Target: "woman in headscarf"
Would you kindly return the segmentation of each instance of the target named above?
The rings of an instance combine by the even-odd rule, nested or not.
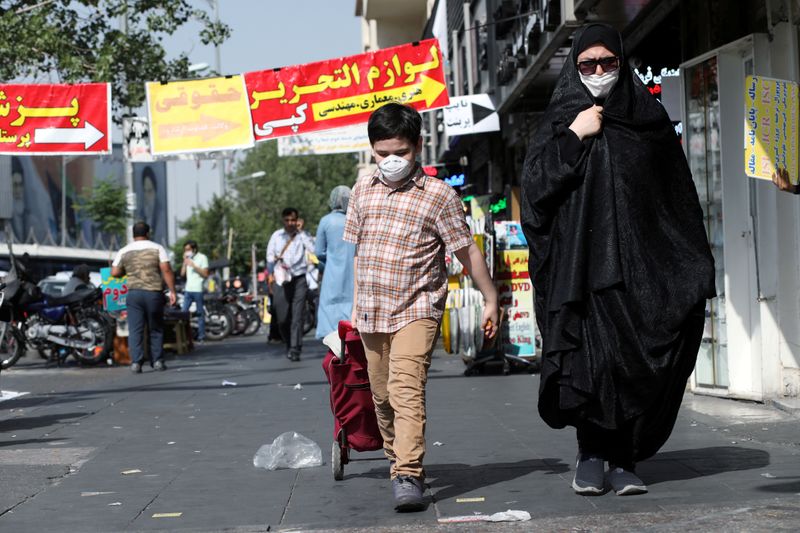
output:
[[[316,237],[315,253],[319,260],[323,274],[318,311],[318,321],[316,336],[321,339],[337,329],[340,320],[349,320],[352,312],[354,275],[353,270],[353,260],[355,253],[355,246],[342,240],[345,222],[345,216],[350,198],[351,190],[346,186],[337,186],[331,191],[329,203],[332,212],[320,219]]]
[[[715,296],[713,260],[705,232],[701,207],[680,142],[663,108],[625,64],[622,39],[617,31],[603,24],[591,24],[579,30],[545,115],[529,146],[523,174],[523,228],[531,249],[531,275],[534,284],[537,321],[543,338],[542,365],[538,407],[541,416],[552,428],[576,427],[578,455],[573,488],[579,495],[604,493],[605,462],[609,463],[607,481],[618,495],[646,493],[646,485],[634,474],[635,463],[654,455],[667,440],[673,428],[688,378],[693,370],[702,335],[706,300]]]

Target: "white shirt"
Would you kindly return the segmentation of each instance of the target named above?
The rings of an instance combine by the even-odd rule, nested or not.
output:
[[[308,263],[306,257],[306,253],[314,253],[314,245],[308,233],[304,231],[299,231],[296,235],[291,243],[286,249],[281,258],[283,264],[289,268],[292,277],[303,276],[308,272]],[[283,228],[273,233],[268,244],[266,257],[268,270],[274,273],[274,269],[279,255],[288,241],[291,237]]]

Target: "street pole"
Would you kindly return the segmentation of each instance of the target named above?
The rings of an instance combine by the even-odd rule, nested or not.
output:
[[[66,197],[67,193],[66,189],[67,185],[66,166],[67,162],[66,161],[67,156],[62,156],[61,163],[61,237],[60,242],[62,247],[66,247],[66,233],[67,229],[66,216]]]
[[[134,213],[136,206],[136,197],[134,192],[133,175],[133,165],[128,150],[122,150],[125,152],[124,163],[124,171],[125,187],[127,192],[126,197],[127,204],[126,231],[126,243],[120,243],[121,247],[133,240],[132,229],[134,222]],[[122,18],[122,27],[124,35],[127,37],[128,33],[128,23],[127,6]],[[132,113],[130,108],[128,108],[128,116],[132,118]],[[123,120],[123,130],[124,128],[124,118]]]
[[[256,262],[257,252],[257,248],[255,243],[251,243],[251,292],[254,299],[258,297],[257,278],[257,266]]]

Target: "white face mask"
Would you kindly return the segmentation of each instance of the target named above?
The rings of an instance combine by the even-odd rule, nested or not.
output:
[[[412,170],[411,162],[405,159],[395,155],[389,155],[378,164],[379,169],[383,177],[390,182],[399,182],[406,178]]]
[[[579,73],[581,80],[594,98],[606,98],[619,78],[619,69],[610,72],[605,72],[600,75],[586,75]]]

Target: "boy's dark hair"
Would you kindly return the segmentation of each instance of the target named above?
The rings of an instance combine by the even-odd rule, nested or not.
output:
[[[188,245],[192,248],[193,252],[197,252],[198,250],[198,243],[194,240],[190,240],[185,241],[184,248],[187,244]]]
[[[134,224],[132,229],[133,237],[147,237],[150,232],[150,227],[145,221],[139,221]]]
[[[285,218],[292,215],[299,217],[299,212],[296,208],[290,207],[286,207],[282,212],[282,218]]]
[[[395,103],[388,103],[371,114],[368,123],[368,135],[370,144],[374,145],[378,141],[395,138],[405,139],[416,146],[421,134],[422,120],[420,114],[411,106]]]

